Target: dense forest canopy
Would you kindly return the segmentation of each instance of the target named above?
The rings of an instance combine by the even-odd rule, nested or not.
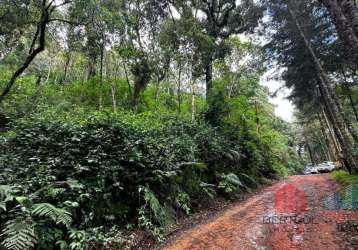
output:
[[[352,173],[358,173],[358,109],[357,69],[358,41],[358,8],[355,1],[319,0],[240,0],[14,0],[0,0],[0,249],[115,249],[134,244],[130,239],[134,229],[139,229],[163,242],[167,230],[178,218],[197,210],[209,199],[220,197],[233,199],[269,181],[302,171],[304,164],[332,160]],[[269,69],[279,73],[272,77],[283,81],[291,93],[289,98],[296,106],[295,120],[290,123],[277,116],[269,100],[274,94],[259,82]]]

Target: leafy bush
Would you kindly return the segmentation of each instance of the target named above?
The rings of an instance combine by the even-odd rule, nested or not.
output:
[[[346,186],[351,185],[358,185],[358,176],[356,175],[350,175],[347,171],[343,170],[337,170],[331,173],[333,179],[342,184]]]
[[[11,132],[2,135],[0,147],[0,185],[4,185],[16,187],[16,197],[22,197],[32,205],[25,206],[28,212],[14,213],[14,209],[7,209],[1,216],[0,226],[6,229],[0,237],[6,245],[8,240],[22,244],[22,240],[13,238],[16,234],[16,228],[23,228],[24,224],[17,226],[15,218],[29,218],[39,226],[32,228],[32,222],[27,224],[23,239],[28,239],[28,247],[35,244],[39,250],[56,244],[65,249],[83,249],[94,244],[120,245],[124,242],[119,229],[112,230],[114,225],[123,228],[135,225],[152,233],[158,240],[162,240],[165,228],[172,224],[177,213],[190,213],[201,200],[225,193],[234,198],[240,191],[249,191],[259,184],[261,176],[277,172],[274,168],[275,157],[270,160],[271,151],[250,133],[245,136],[240,135],[240,139],[212,127],[203,122],[193,123],[177,116],[157,115],[150,113],[135,114],[123,112],[114,113],[106,112],[89,112],[80,108],[70,112],[60,112],[56,109],[51,109],[29,118],[19,119]],[[18,208],[17,202],[8,201],[9,192],[5,190],[1,195],[0,208]],[[41,224],[37,224],[37,218],[46,218]]]
[[[85,123],[80,116],[77,123],[64,123],[62,115],[55,119],[42,115],[41,119],[34,118],[23,120],[17,124],[11,136],[6,137],[1,145],[0,168],[0,184],[16,185],[22,197],[30,197],[34,204],[53,204],[43,207],[33,208],[37,215],[46,215],[54,221],[69,222],[66,218],[56,216],[57,209],[65,209],[71,212],[73,220],[70,228],[80,230],[114,224],[124,226],[134,218],[138,218],[138,225],[145,227],[160,238],[161,230],[173,221],[176,208],[189,214],[192,202],[211,194],[214,194],[218,184],[217,171],[222,171],[233,162],[234,150],[230,151],[230,144],[215,130],[204,124],[196,124],[168,117],[160,123],[154,123],[142,116],[126,116],[119,120],[117,116],[109,117],[105,115],[91,116]],[[62,228],[61,237],[69,237],[69,231]],[[10,219],[12,211],[7,213],[4,222]],[[61,240],[53,235],[46,240],[52,239]],[[56,230],[53,234],[60,234]],[[202,183],[211,183],[206,186]]]

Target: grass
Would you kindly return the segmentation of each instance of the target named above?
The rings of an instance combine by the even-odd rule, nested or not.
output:
[[[358,185],[358,175],[350,175],[347,171],[343,170],[338,170],[331,173],[331,174],[334,180],[335,180],[345,186],[351,185],[355,184]]]

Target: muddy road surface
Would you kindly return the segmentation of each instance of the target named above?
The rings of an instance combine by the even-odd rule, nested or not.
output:
[[[350,240],[356,235],[356,231],[352,233],[352,228],[347,227],[347,223],[356,220],[358,215],[350,210],[340,208],[336,192],[342,188],[330,178],[329,174],[322,175],[293,176],[274,185],[266,188],[256,195],[230,208],[214,218],[208,219],[208,221],[191,229],[174,236],[163,249],[168,250],[205,250],[238,249],[249,250],[254,249],[271,250],[310,249],[315,250],[358,249],[358,245]]]

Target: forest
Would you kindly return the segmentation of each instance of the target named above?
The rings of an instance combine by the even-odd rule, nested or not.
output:
[[[305,164],[332,161],[353,175],[358,173],[358,8],[355,0],[103,0],[0,0],[0,249],[18,250],[35,249],[81,250],[86,249],[135,249],[140,234],[160,244],[178,220],[198,211],[208,203],[219,198],[235,200],[263,185],[287,176],[302,173]],[[296,106],[294,121],[288,122],[278,116],[271,101],[278,93],[261,84],[266,71],[272,71],[271,79],[284,82],[282,87],[290,90],[289,100]]]

